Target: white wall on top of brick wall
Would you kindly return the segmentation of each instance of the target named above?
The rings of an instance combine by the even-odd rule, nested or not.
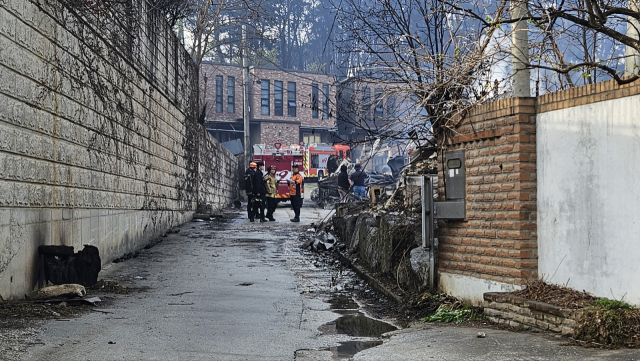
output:
[[[640,95],[623,98],[542,113],[537,115],[537,147],[539,276],[552,283],[563,284],[578,290],[585,290],[597,296],[621,299],[640,306],[640,283],[637,278],[640,273],[640,247],[637,239],[640,234],[640,162],[640,125],[637,120],[640,109]]]

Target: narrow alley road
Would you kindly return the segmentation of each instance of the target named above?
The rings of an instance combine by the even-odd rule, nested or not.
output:
[[[176,229],[151,248],[141,250],[137,257],[109,265],[100,273],[100,279],[113,281],[134,291],[128,294],[105,294],[105,302],[98,304],[92,312],[76,318],[59,317],[44,324],[39,335],[25,343],[33,345],[21,359],[41,361],[184,360],[240,361],[276,360],[280,361],[379,360],[421,361],[426,360],[461,361],[559,360],[592,361],[609,360],[640,361],[638,350],[598,350],[566,345],[566,340],[552,335],[460,326],[418,323],[412,327],[395,331],[393,325],[368,317],[344,289],[358,289],[375,294],[349,270],[341,268],[337,261],[302,249],[300,235],[311,234],[312,224],[318,223],[330,213],[309,202],[302,209],[301,224],[291,223],[292,211],[283,205],[275,212],[276,222],[247,222],[245,210],[224,210],[223,217],[210,221],[193,221]]]
[[[123,285],[144,289],[133,294],[120,296],[106,309],[99,305],[96,312],[74,319],[49,322],[44,329],[41,346],[31,349],[26,360],[293,360],[296,350],[329,347],[341,336],[318,338],[318,327],[337,318],[322,297],[302,297],[301,293],[312,295],[321,288],[328,289],[321,269],[294,254],[300,251],[298,235],[307,230],[311,223],[320,221],[329,211],[316,208],[310,200],[302,209],[302,223],[291,223],[292,211],[283,205],[276,212],[277,222],[249,223],[243,210],[225,211],[233,213],[228,221],[191,222],[181,227],[178,233],[169,234],[163,241],[132,259],[112,265],[101,272],[100,278],[114,280]],[[320,279],[301,281],[295,270],[304,273],[316,272],[316,268],[320,270]]]

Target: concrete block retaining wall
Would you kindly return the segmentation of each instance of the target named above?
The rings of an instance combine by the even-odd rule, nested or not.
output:
[[[37,250],[39,245],[71,245],[78,251],[85,244],[98,246],[104,263],[139,248],[169,228],[188,221],[199,206],[212,210],[229,205],[237,193],[237,160],[206,133],[198,123],[198,70],[159,12],[146,8],[146,1],[134,0],[131,8],[120,8],[120,3],[30,0],[7,0],[0,2],[0,151],[0,295],[4,298],[20,297],[37,286],[41,278]]]

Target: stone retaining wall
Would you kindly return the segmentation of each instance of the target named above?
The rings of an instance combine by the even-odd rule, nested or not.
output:
[[[375,214],[368,212],[362,212],[357,204],[350,204],[345,209],[344,205],[340,211],[348,213],[340,217],[333,217],[333,223],[337,238],[346,244],[346,253],[361,266],[381,280],[387,280],[399,287],[399,293],[424,290],[428,283],[428,263],[424,263],[424,251],[421,246],[421,228],[405,217],[381,212]],[[414,261],[419,258],[419,262]]]
[[[530,300],[509,294],[503,293],[485,293],[484,298],[485,302],[484,313],[491,322],[507,325],[513,327],[523,327],[529,329],[536,329],[558,333],[565,335],[572,335],[576,326],[576,322],[582,314],[581,310],[570,309],[562,308],[545,303]]]
[[[206,133],[198,121],[198,69],[159,12],[149,8],[146,1],[111,2],[24,0],[0,0],[0,155],[0,297],[19,298],[43,282],[37,250],[39,245],[68,245],[78,251],[85,245],[96,245],[104,263],[141,247],[170,228],[188,221],[198,207],[212,210],[229,205],[237,192],[237,160]]]

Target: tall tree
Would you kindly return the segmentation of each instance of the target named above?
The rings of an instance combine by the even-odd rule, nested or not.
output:
[[[474,103],[496,95],[492,90],[494,83],[490,73],[491,65],[498,61],[494,34],[499,28],[495,27],[486,32],[481,32],[484,22],[465,15],[456,9],[464,4],[449,4],[437,0],[332,0],[340,33],[336,41],[338,51],[349,56],[349,82],[354,84],[352,94],[348,96],[352,101],[351,108],[355,116],[346,116],[347,121],[354,121],[358,127],[367,129],[373,135],[406,140],[408,132],[423,141],[430,141],[435,137],[442,142],[465,113]],[[369,110],[382,102],[396,101],[400,99],[405,100],[396,106],[396,122],[365,122]],[[489,10],[473,3],[463,5],[477,12]],[[497,17],[504,13],[505,8],[494,8],[492,16]],[[370,95],[366,96],[366,88],[370,88]],[[376,87],[380,87],[379,93],[374,91]]]
[[[486,18],[485,14],[456,6],[456,13],[474,17],[479,21],[484,21],[486,30],[521,21],[527,21],[530,25],[532,57],[529,67],[541,75],[540,81],[547,83],[543,91],[551,91],[579,85],[592,83],[598,80],[615,79],[619,84],[630,83],[638,79],[640,44],[638,33],[638,23],[640,19],[640,13],[637,0],[567,0],[559,1],[531,0],[525,2],[527,8],[525,14],[520,18],[510,18],[507,13],[504,17]],[[502,0],[498,5],[506,7],[510,6],[510,1]],[[625,62],[630,63],[625,73]]]
[[[266,0],[183,0],[188,3],[186,13],[176,24],[178,32],[184,33],[185,46],[198,66],[205,60],[214,60],[222,62],[228,62],[237,57],[241,41],[241,29],[244,25],[252,37],[262,37],[262,19],[266,17],[266,10],[263,5]],[[169,2],[172,0],[156,0]]]

